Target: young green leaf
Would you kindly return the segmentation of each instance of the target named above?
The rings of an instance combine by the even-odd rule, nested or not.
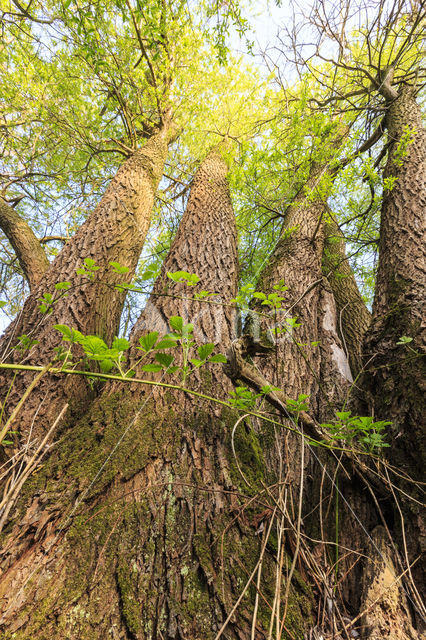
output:
[[[223,363],[223,364],[227,363],[227,358],[222,354],[218,354],[214,355],[208,359],[208,362],[213,363]]]
[[[184,323],[183,324],[183,319],[179,316],[173,316],[169,318],[169,322],[170,326],[176,333],[181,334],[182,334]]]
[[[173,361],[175,357],[169,354],[161,353],[156,353],[155,358],[160,364],[167,368],[168,368]]]
[[[148,364],[143,366],[142,365],[142,370],[146,372],[158,372],[162,370],[163,368],[163,366],[159,364],[158,365],[154,364]]]
[[[141,346],[142,347],[140,347],[143,351],[148,352],[153,348],[157,341],[158,337],[158,333],[157,331],[153,331],[142,337],[138,339]]]
[[[124,266],[120,265],[120,263],[114,261],[110,261],[109,264],[113,269],[114,272],[120,274],[124,274],[129,272],[129,267]]]
[[[156,349],[161,349],[172,348],[176,347],[178,343],[176,338],[172,336],[164,336],[156,345]]]
[[[112,344],[112,349],[116,349],[119,353],[126,350],[130,347],[130,343],[127,339],[123,338],[115,338],[115,339]]]
[[[65,281],[64,282],[60,282],[56,284],[55,285],[55,289],[58,290],[66,290],[70,288],[71,286],[71,282]]]
[[[201,345],[197,350],[199,357],[202,360],[206,360],[209,355],[211,354],[214,349],[214,344],[212,343],[206,343],[208,344]]]

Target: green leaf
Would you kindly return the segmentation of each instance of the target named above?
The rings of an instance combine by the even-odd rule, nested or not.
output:
[[[156,353],[155,358],[160,364],[166,367],[169,367],[172,362],[173,362],[174,358],[172,355],[163,353]]]
[[[199,367],[204,364],[205,361],[204,360],[194,359],[196,358],[188,360],[196,367]]]
[[[110,261],[112,262],[109,262],[109,265],[113,267],[113,270],[115,273],[124,274],[129,272],[129,267],[124,266],[120,265],[120,263],[114,261]]]
[[[84,263],[88,269],[92,270],[99,269],[99,267],[97,267],[95,261],[91,258],[86,258],[85,260],[84,258]]]
[[[67,281],[63,281],[65,282],[60,282],[56,284],[55,285],[55,289],[58,290],[66,290],[70,288],[71,286],[71,282]]]
[[[350,418],[351,414],[351,411],[347,411],[349,412],[336,412],[336,416],[342,421],[346,421]]]
[[[193,324],[189,323],[188,324],[184,324],[182,330],[182,335],[187,336],[193,332]]]
[[[179,367],[177,366],[171,366],[173,367],[169,367],[168,370],[169,373],[174,373],[179,370]]]
[[[397,342],[396,344],[398,345],[402,345],[407,344],[413,341],[413,338],[408,336],[401,336]]]
[[[113,369],[114,365],[112,361],[108,359],[104,359],[106,360],[101,360],[99,364],[100,364],[100,369],[102,373],[108,373]]]
[[[100,355],[104,356],[105,352],[109,351],[107,345],[102,339],[94,335],[84,336],[84,338],[79,342],[90,359]]]
[[[112,345],[112,349],[116,349],[119,353],[126,350],[130,347],[130,343],[127,339],[123,338],[117,338],[113,341]]]
[[[208,362],[215,363],[227,363],[227,358],[222,354],[218,354],[209,358]]]
[[[153,331],[142,337],[138,339],[141,346],[141,347],[145,352],[149,352],[153,347],[156,343],[159,335],[157,331]]]
[[[161,349],[172,348],[177,347],[178,343],[176,338],[171,336],[164,336],[156,345],[156,349]]]
[[[64,341],[68,341],[80,343],[85,339],[85,336],[79,331],[75,329],[69,327],[65,325],[54,325],[55,329],[62,333]]]
[[[159,364],[158,365],[154,364],[148,364],[143,366],[142,365],[142,370],[146,372],[158,372],[162,370],[163,368],[163,366]]]
[[[209,355],[211,354],[214,349],[214,344],[212,343],[207,343],[205,344],[200,346],[197,350],[199,356],[201,360],[206,360]]]
[[[71,341],[73,336],[72,331],[72,329],[66,325],[60,324],[56,324],[53,328],[59,331],[63,336],[63,340],[70,341]]]
[[[183,321],[182,317],[178,316],[173,316],[169,318],[169,322],[170,326],[176,333],[181,334],[182,334],[184,324]]]
[[[190,286],[195,286],[201,279],[195,274],[191,274],[185,271],[178,271],[176,272],[167,272],[167,277],[176,282],[186,282]]]

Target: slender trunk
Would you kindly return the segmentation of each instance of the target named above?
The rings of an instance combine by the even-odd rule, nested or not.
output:
[[[23,273],[29,284],[31,290],[33,290],[42,277],[49,268],[49,262],[43,249],[39,241],[26,221],[10,206],[0,197],[0,227],[3,231],[14,249]]]
[[[243,423],[235,435],[236,454],[250,487],[245,486],[232,453],[230,429],[239,414],[185,393],[161,391],[155,397],[134,382],[131,387],[97,399],[89,413],[64,439],[27,491],[11,525],[2,556],[3,579],[0,588],[4,603],[1,623],[5,640],[75,637],[93,640],[109,637],[144,640],[214,639],[228,618],[221,637],[227,639],[266,638],[270,611],[273,595],[276,567],[270,548],[265,548],[266,537],[255,533],[263,521],[268,529],[273,508],[265,516],[265,501],[255,496],[266,479],[258,437]],[[144,331],[166,327],[169,315],[178,315],[194,321],[194,334],[200,341],[220,342],[221,351],[229,345],[233,335],[233,318],[226,306],[219,319],[222,323],[219,339],[215,305],[188,300],[188,287],[168,281],[165,271],[185,268],[201,277],[200,288],[216,292],[223,303],[236,294],[238,273],[235,224],[226,179],[226,166],[216,152],[208,156],[197,173],[182,223],[148,305],[132,337],[135,344]],[[301,637],[310,616],[310,594],[292,591],[287,625],[294,637]],[[195,376],[193,386],[204,391],[229,384],[217,364]],[[262,573],[259,612],[254,624],[251,620],[255,591],[253,583],[245,593],[244,584],[257,578],[256,567]],[[229,617],[241,594],[242,600],[234,615]]]
[[[135,271],[148,228],[157,185],[162,175],[170,134],[170,126],[165,126],[148,140],[143,148],[134,153],[121,167],[111,182],[98,206],[63,249],[27,300],[21,314],[9,327],[2,339],[0,346],[3,360],[28,364],[46,365],[56,357],[55,349],[60,345],[61,335],[53,328],[55,324],[65,324],[84,333],[100,335],[108,344],[117,332],[125,294],[116,289],[117,284],[130,281]],[[68,380],[58,377],[45,377],[28,399],[19,415],[19,428],[22,439],[37,438],[44,434],[54,421],[66,401],[71,401],[73,410],[79,410],[90,394],[90,389],[86,382],[76,379]],[[11,377],[3,376],[2,398],[7,396],[6,415],[11,413],[33,377],[29,374],[18,377],[9,392]],[[28,349],[16,349],[18,337],[24,334],[37,342]],[[40,310],[40,299],[47,293],[51,294],[54,301],[43,315]],[[128,269],[127,273],[116,273],[109,262],[116,262]],[[68,281],[70,287],[66,290],[55,290],[55,284]],[[83,262],[89,258],[98,269],[92,272]],[[75,358],[82,357],[74,350]],[[83,267],[83,273],[76,272]]]

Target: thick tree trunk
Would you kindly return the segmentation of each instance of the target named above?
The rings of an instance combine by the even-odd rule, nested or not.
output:
[[[392,455],[393,462],[415,479],[422,479],[426,459],[423,416],[424,376],[423,359],[425,344],[424,330],[426,267],[425,243],[426,231],[425,219],[426,197],[425,183],[426,165],[426,133],[422,125],[421,114],[415,100],[413,88],[406,86],[389,107],[386,119],[390,146],[384,177],[389,181],[395,180],[392,188],[385,188],[382,209],[379,251],[379,261],[372,324],[366,340],[367,358],[372,358],[366,383],[370,393],[375,415],[383,419],[394,419]],[[413,339],[406,346],[397,344],[402,336]]]
[[[26,221],[20,217],[13,207],[9,206],[0,196],[0,227],[5,234],[14,249],[23,273],[29,284],[31,291],[36,286],[49,267],[49,262],[43,249],[39,241]]]
[[[308,395],[310,411],[318,420],[329,414],[333,396],[338,399],[337,387],[352,379],[347,359],[336,331],[337,321],[335,304],[329,287],[323,277],[321,265],[324,245],[324,225],[328,216],[327,207],[317,186],[328,166],[313,164],[308,182],[287,211],[281,237],[267,266],[259,279],[257,288],[266,294],[274,293],[274,287],[282,280],[288,289],[282,295],[285,299],[280,309],[269,313],[270,319],[268,323],[261,319],[260,324],[264,331],[269,327],[271,334],[277,326],[282,330],[277,336],[274,356],[260,363],[260,367],[270,382],[284,389],[288,397],[295,399],[302,393]],[[324,363],[338,375],[320,374]],[[268,306],[256,306],[256,311],[267,312]],[[291,328],[292,319],[301,326]],[[321,377],[325,381],[321,387]]]
[[[167,318],[176,315],[177,301],[184,321],[194,323],[194,335],[198,343],[209,341],[219,345],[229,344],[231,339],[236,338],[237,322],[236,311],[229,301],[237,295],[238,269],[237,242],[233,210],[227,185],[226,166],[220,154],[221,144],[210,152],[197,171],[191,186],[191,195],[172,247],[162,267],[160,275],[155,284],[147,306],[132,332],[132,339],[135,344],[141,333],[156,329],[161,333],[167,333],[170,329]],[[174,282],[166,276],[177,271],[195,273],[201,280],[194,286]],[[214,294],[198,302],[194,299],[202,290]]]
[[[275,356],[260,361],[258,366],[270,383],[277,384],[289,396],[295,398],[301,393],[309,394],[309,413],[317,420],[333,418],[334,409],[339,409],[349,390],[352,378],[345,352],[349,355],[354,373],[358,374],[361,368],[362,341],[369,323],[369,314],[360,296],[345,255],[343,241],[336,244],[324,243],[324,235],[330,233],[329,222],[325,226],[326,205],[320,202],[299,202],[288,210],[281,240],[257,288],[267,294],[273,291],[273,286],[283,279],[288,287],[285,305],[301,324],[289,339],[275,345]],[[381,562],[380,545],[371,545],[376,527],[396,509],[389,499],[378,509],[372,497],[366,492],[371,476],[358,469],[353,474],[348,464],[342,474],[331,457],[318,449],[307,451],[301,456],[299,439],[287,435],[283,449],[285,479],[290,481],[294,503],[302,486],[304,493],[302,515],[305,532],[312,538],[326,542],[327,546],[318,545],[317,550],[322,556],[321,565],[325,574],[330,575],[332,565],[339,580],[339,595],[352,615],[368,607],[368,615],[362,619],[376,633],[380,626],[372,620],[383,620],[372,602],[372,558],[369,564],[360,560],[365,552],[374,548]],[[398,629],[402,638],[417,637],[410,620],[411,616],[402,596],[394,606],[395,619],[387,637],[392,637],[393,630]],[[390,569],[383,560],[387,570],[386,581],[390,576],[397,586],[393,585],[393,598],[400,593],[398,571],[402,565],[399,556]],[[347,285],[343,290],[336,273],[336,257],[341,264]],[[366,593],[363,600],[359,586],[362,574]],[[288,519],[295,526],[297,514],[289,510]],[[309,348],[312,341],[319,342],[319,349]],[[349,305],[356,318],[344,313]],[[385,596],[378,605],[386,607]],[[321,260],[325,274],[321,278]],[[276,467],[278,455],[271,461]],[[312,181],[318,168],[313,167]],[[338,336],[338,332],[344,339],[343,345]],[[277,378],[272,378],[274,372],[278,372]],[[371,490],[378,489],[376,482]]]
[[[116,289],[116,285],[131,281],[148,230],[156,189],[163,172],[171,130],[168,124],[149,139],[146,144],[125,162],[111,182],[98,206],[63,249],[25,303],[23,311],[4,334],[0,346],[3,361],[29,364],[46,365],[55,358],[55,349],[60,345],[61,335],[53,328],[55,324],[65,324],[86,334],[99,334],[108,344],[117,332],[125,294]],[[21,439],[38,438],[46,433],[67,401],[71,402],[73,410],[78,412],[91,392],[88,385],[84,380],[45,376],[19,413],[19,427]],[[16,378],[9,392],[12,376],[2,375],[2,400],[7,396],[6,415],[14,408],[33,378],[31,373]],[[55,301],[44,315],[40,311],[40,299],[46,293],[51,293]],[[23,333],[37,342],[27,350],[14,349]],[[86,259],[92,260],[99,269],[87,274],[78,274],[76,270],[83,267]],[[116,262],[128,269],[127,273],[116,273],[109,262]],[[54,289],[58,282],[69,282],[70,286],[66,291]],[[74,354],[77,360],[81,355],[76,348]]]
[[[245,485],[232,452],[230,431],[238,413],[180,391],[157,391],[155,397],[134,381],[129,388],[98,398],[85,418],[72,429],[28,488],[10,526],[2,555],[3,577],[0,590],[4,605],[0,622],[5,640],[77,637],[81,640],[112,638],[151,640],[197,640],[266,638],[274,597],[277,566],[274,555],[286,563],[284,551],[274,535],[268,540],[261,527],[268,529],[275,506],[268,508],[265,469],[257,436],[242,423],[234,437],[238,464],[251,486]],[[164,271],[186,268],[200,276],[200,288],[216,292],[223,302],[236,294],[238,273],[235,224],[226,181],[226,166],[216,152],[206,158],[195,179],[187,209],[163,271],[155,285],[154,292],[133,337],[134,344],[144,330],[167,327],[168,315],[178,315],[194,321],[194,335],[202,341],[219,342],[221,350],[229,346],[235,328],[231,310],[225,307],[218,320],[222,323],[219,338],[215,304],[188,301],[188,288],[168,281]],[[298,576],[291,591],[285,627],[298,639],[310,620],[310,593]],[[187,384],[205,392],[229,387],[219,364],[203,369]],[[258,613],[252,620],[256,594],[255,581],[260,591]]]
[[[366,337],[365,350],[367,362],[362,384],[366,392],[365,403],[376,419],[392,420],[388,439],[391,445],[386,451],[386,459],[395,467],[388,477],[394,486],[387,482],[389,492],[393,494],[390,527],[403,559],[401,564],[408,572],[406,577],[418,616],[419,628],[424,628],[424,616],[418,594],[424,592],[425,582],[424,564],[417,560],[426,548],[426,531],[421,504],[424,495],[420,483],[424,480],[425,450],[424,413],[423,409],[425,371],[424,366],[425,334],[424,330],[425,254],[425,214],[426,133],[422,125],[420,111],[415,100],[415,93],[413,87],[405,86],[389,105],[386,117],[389,145],[388,158],[384,176],[386,180],[382,207],[378,273],[371,328]],[[404,336],[412,341],[398,345]],[[410,569],[409,565],[416,561],[416,566]],[[411,481],[404,480],[404,476],[411,477]],[[417,592],[412,581],[417,583]]]

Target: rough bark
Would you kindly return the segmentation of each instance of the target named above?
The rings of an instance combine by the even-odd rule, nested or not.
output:
[[[235,307],[229,302],[237,295],[238,269],[237,242],[233,210],[227,183],[227,168],[218,147],[211,151],[198,169],[193,181],[189,200],[171,249],[163,265],[145,309],[132,332],[132,340],[136,343],[141,334],[149,330],[156,330],[163,334],[171,330],[167,319],[175,314],[177,302],[184,321],[194,324],[194,335],[198,343],[209,341],[218,345],[228,344],[236,337],[237,321]],[[167,272],[185,271],[196,274],[201,280],[194,286],[174,282],[167,277]],[[217,294],[201,301],[193,299],[202,291]],[[131,361],[138,357],[136,352],[131,349]],[[224,228],[228,230],[227,234],[223,233]]]
[[[352,374],[354,378],[359,374],[362,368],[362,349],[365,335],[371,320],[371,315],[364,302],[360,293],[352,270],[346,256],[344,238],[337,225],[333,221],[328,221],[325,226],[326,239],[323,256],[323,272],[329,283],[335,300],[338,317],[338,324],[339,334],[342,338],[349,361]]]
[[[425,186],[426,164],[426,133],[422,125],[420,110],[416,103],[413,88],[407,86],[402,89],[400,94],[389,106],[386,119],[390,146],[384,178],[397,178],[392,189],[385,189],[382,208],[379,250],[379,261],[372,324],[366,340],[366,356],[374,359],[369,366],[370,372],[366,379],[375,415],[395,420],[392,460],[411,475],[418,479],[422,477],[426,460],[422,400],[424,393],[424,364],[425,332],[424,328],[426,267],[425,244],[425,221],[426,193]],[[397,344],[402,335],[412,338],[407,348]]]
[[[14,208],[10,206],[0,197],[0,227],[10,242],[15,252],[24,275],[27,280],[31,290],[33,290],[42,277],[49,268],[49,262],[41,245],[28,223],[22,218]]]
[[[76,637],[82,640],[112,638],[147,640],[213,639],[222,626],[257,563],[263,540],[256,530],[263,518],[255,517],[266,510],[263,499],[250,500],[266,480],[260,445],[253,431],[243,424],[234,439],[240,462],[252,488],[244,487],[231,452],[230,427],[238,415],[207,402],[190,400],[189,394],[164,393],[160,402],[133,382],[130,388],[97,399],[88,415],[71,430],[28,490],[9,527],[2,556],[3,577],[0,587],[4,608],[0,624],[5,640]],[[188,290],[182,285],[170,287],[164,271],[186,266],[201,277],[200,286],[213,289],[224,301],[237,290],[236,231],[226,180],[226,166],[215,153],[205,160],[194,182],[187,210],[163,271],[154,288],[155,313],[148,307],[133,336],[134,342],[142,332],[161,326],[148,326],[149,321],[166,323],[168,315],[199,314],[201,303],[184,300]],[[298,577],[289,605],[287,625],[294,637],[301,637],[310,617],[310,595]],[[251,586],[223,633],[222,638],[246,640],[251,637],[251,618],[255,589]],[[269,549],[264,555],[261,585],[262,596],[272,603],[276,568]],[[214,305],[206,305],[208,311],[199,317],[200,339],[215,342],[216,321]],[[215,370],[204,370],[195,380],[195,387],[209,391],[211,384],[228,386],[218,364]],[[267,606],[261,598],[254,637],[266,639],[269,615]],[[233,320],[225,309],[220,341],[223,350],[232,340]],[[191,262],[181,263],[189,249],[187,233],[191,236]]]
[[[284,340],[275,347],[275,356],[259,361],[259,368],[267,378],[295,399],[299,393],[309,394],[309,413],[314,419],[327,421],[341,404],[349,390],[352,377],[342,342],[338,335],[339,329],[350,344],[346,351],[351,358],[354,372],[359,373],[362,339],[368,325],[369,315],[360,296],[345,256],[343,243],[325,248],[325,226],[326,204],[320,201],[307,203],[300,199],[297,206],[293,206],[288,210],[282,237],[257,288],[266,293],[272,292],[272,285],[283,279],[289,288],[285,305],[302,325],[294,331],[293,340]],[[331,456],[317,449],[305,452],[303,515],[304,531],[314,539],[327,541],[330,545],[323,552],[324,567],[329,567],[337,561],[339,580],[339,594],[350,614],[357,614],[362,608],[359,585],[361,577],[365,572],[363,557],[375,528],[380,523],[384,511],[386,519],[395,517],[396,508],[389,493],[377,491],[384,503],[381,515],[370,495],[366,493],[370,476],[347,466],[343,473],[339,473]],[[295,502],[300,485],[302,459],[298,439],[288,436],[283,447],[285,478],[290,480]],[[343,271],[349,284],[344,291],[332,269],[335,255],[340,255]],[[360,315],[355,321],[349,316],[346,323],[339,317],[348,303],[356,307]],[[398,608],[400,629],[411,629],[410,615],[403,619],[407,611],[403,606]],[[322,277],[321,263],[325,264],[329,279]],[[317,349],[308,349],[313,340],[321,344]],[[275,379],[271,378],[275,370],[278,374]],[[364,409],[360,415],[371,414]],[[403,565],[400,557],[398,568]]]
[[[44,365],[55,359],[55,350],[61,342],[61,335],[52,327],[56,324],[65,324],[86,334],[97,334],[109,343],[116,333],[125,295],[114,287],[118,284],[131,281],[148,230],[156,189],[162,174],[171,133],[170,126],[165,126],[122,165],[108,187],[98,206],[63,249],[27,300],[22,312],[6,331],[0,344],[2,361]],[[70,400],[76,412],[90,394],[90,387],[82,380],[68,380],[58,377],[45,377],[28,399],[19,415],[19,428],[22,439],[37,438],[44,434],[53,422],[66,401]],[[10,376],[2,375],[2,399],[7,395],[6,413],[10,413],[32,380],[32,374],[25,374],[16,379],[9,393]],[[42,314],[39,309],[40,299],[44,293],[52,293],[56,300],[47,314]],[[100,267],[90,276],[75,273],[89,257]],[[28,350],[22,351],[14,348],[22,334],[39,341]],[[128,269],[127,274],[115,273],[109,262],[117,262]],[[70,287],[66,292],[54,290],[58,282],[70,282]],[[75,349],[75,358],[82,357]]]
[[[422,501],[423,493],[420,485],[404,481],[403,476],[407,475],[419,483],[424,479],[425,453],[425,439],[423,407],[425,371],[424,364],[425,333],[424,329],[425,257],[425,218],[426,132],[422,126],[420,110],[416,103],[414,88],[404,86],[388,107],[386,122],[388,133],[389,151],[384,177],[388,179],[396,178],[393,188],[385,188],[382,206],[379,251],[379,262],[371,328],[368,332],[364,349],[369,365],[361,383],[366,391],[366,403],[377,419],[393,420],[389,433],[390,448],[386,452],[386,457],[397,470],[397,474],[391,474],[391,480],[406,493],[403,497],[396,493],[399,504],[393,505],[392,522],[394,536],[404,558],[404,568],[426,550],[426,533],[421,506],[408,497]],[[425,583],[424,567],[420,561],[413,569],[409,578],[417,580],[417,587],[422,593]],[[406,345],[396,344],[403,335],[413,340]]]
[[[287,211],[281,236],[270,260],[260,277],[256,288],[267,294],[274,293],[273,286],[283,280],[288,289],[284,294],[283,308],[270,313],[269,327],[273,329],[275,325],[281,326],[284,332],[278,337],[274,356],[260,363],[260,367],[272,384],[283,388],[288,396],[295,399],[302,393],[309,395],[310,410],[318,418],[329,413],[327,395],[333,397],[320,383],[322,361],[330,362],[338,374],[339,382],[344,385],[352,376],[337,332],[336,313],[334,301],[327,284],[323,279],[321,266],[324,244],[324,225],[327,215],[327,206],[317,188],[320,180],[327,167],[314,163],[312,167],[309,180]],[[294,329],[287,327],[286,318],[294,319],[301,325]],[[263,313],[268,309],[262,305],[255,308]],[[262,319],[260,324],[265,330],[267,323]]]

